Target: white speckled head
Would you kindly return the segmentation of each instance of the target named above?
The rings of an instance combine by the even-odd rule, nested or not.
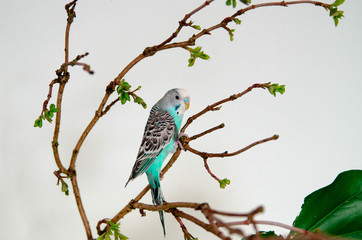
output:
[[[190,95],[188,91],[184,89],[179,88],[176,88],[169,90],[159,102],[158,102],[162,107],[164,109],[175,111],[177,115],[183,115],[185,111],[189,108],[190,100]]]

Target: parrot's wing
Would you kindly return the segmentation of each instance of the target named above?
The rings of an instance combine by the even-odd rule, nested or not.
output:
[[[173,138],[177,138],[177,128],[175,124],[174,119],[169,112],[165,111],[152,111],[146,125],[143,138],[137,157],[137,159],[133,167],[131,175],[126,185],[127,185],[130,180],[135,178],[145,172],[150,166],[162,151],[170,142]]]

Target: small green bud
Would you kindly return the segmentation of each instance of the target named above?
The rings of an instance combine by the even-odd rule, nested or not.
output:
[[[230,184],[230,180],[225,178],[226,179],[219,180],[220,188],[225,189],[226,185],[229,185]]]

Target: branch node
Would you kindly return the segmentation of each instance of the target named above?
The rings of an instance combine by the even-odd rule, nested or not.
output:
[[[154,47],[146,47],[142,54],[145,58],[146,57],[153,56],[158,50],[157,46],[152,46]]]

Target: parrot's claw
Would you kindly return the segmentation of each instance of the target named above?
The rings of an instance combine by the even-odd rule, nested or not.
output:
[[[180,148],[180,150],[181,148],[184,152],[185,150],[180,140],[182,136],[183,137],[189,138],[190,137],[186,134],[182,132],[180,132],[180,134],[178,136],[177,144]]]

